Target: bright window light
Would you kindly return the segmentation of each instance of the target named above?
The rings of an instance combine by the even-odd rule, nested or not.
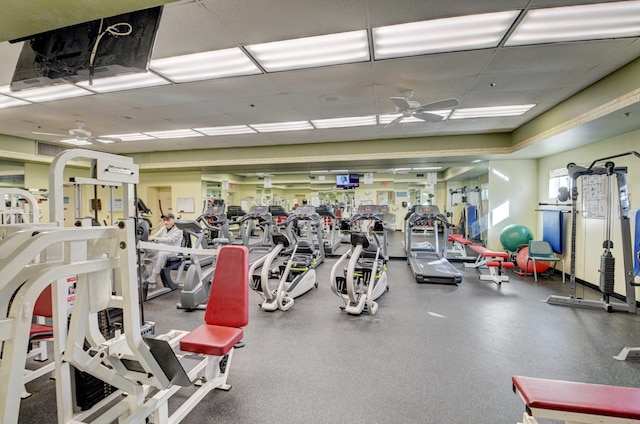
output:
[[[509,177],[503,173],[498,170],[494,168],[492,169],[492,173],[506,182],[509,182]]]
[[[374,50],[375,60],[399,57],[446,52],[497,47],[519,14],[518,10],[455,17],[372,28]]]
[[[352,117],[325,119],[311,120],[311,122],[317,129],[338,128],[351,127],[362,126],[377,125],[377,120],[375,115],[370,116]]]
[[[527,104],[525,105],[514,105],[502,106],[488,107],[468,108],[456,109],[449,118],[450,120],[459,119],[479,118],[492,117],[517,116],[525,113],[535,106],[535,104]]]
[[[52,86],[34,88],[12,92],[11,96],[31,102],[45,102],[68,98],[84,96],[94,94],[91,92],[71,84],[60,84]]]
[[[250,124],[250,127],[261,133],[268,132],[290,131],[305,130],[310,130],[314,129],[314,128],[309,121],[293,121],[291,122],[265,123],[263,124]]]
[[[177,83],[227,77],[260,74],[261,70],[252,62],[240,48],[232,48],[228,49],[205,52],[173,57],[152,60],[150,64],[150,69]]]
[[[357,62],[368,61],[370,57],[368,39],[366,30],[355,31],[295,39],[259,44],[245,46],[246,49],[266,71],[271,72]]]
[[[150,132],[143,132],[147,135],[155,138],[162,139],[187,138],[194,137],[200,137],[204,135],[191,129],[179,129],[177,130],[156,131]]]
[[[506,201],[492,210],[492,226],[495,226],[509,217],[509,201]]]
[[[529,10],[525,16],[506,42],[506,46],[599,39],[626,37],[634,37],[640,35],[640,1],[620,1],[616,2],[592,4]]]
[[[222,126],[214,127],[194,128],[194,130],[208,136],[232,135],[237,134],[244,134],[255,133],[256,131],[246,125],[236,125],[232,126]]]
[[[83,81],[76,84],[81,87],[95,92],[102,93],[127,90],[155,86],[170,84],[170,82],[153,73],[147,72],[145,73],[136,73],[104,78],[97,78],[93,80],[93,85],[89,85],[89,81]]]
[[[83,146],[92,145],[92,143],[87,140],[78,139],[72,138],[74,139],[68,139],[60,140],[61,143],[70,144],[70,145],[79,146]]]
[[[122,141],[136,141],[151,140],[155,138],[151,136],[146,134],[140,133],[128,133],[126,134],[115,134],[106,136],[104,137],[116,138],[121,140]]]

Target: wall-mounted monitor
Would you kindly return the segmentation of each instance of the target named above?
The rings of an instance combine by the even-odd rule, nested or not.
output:
[[[336,188],[349,189],[359,187],[359,174],[337,174],[336,177]]]

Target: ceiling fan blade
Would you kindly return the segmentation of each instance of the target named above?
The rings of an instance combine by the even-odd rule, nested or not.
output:
[[[391,101],[401,110],[405,110],[410,108],[410,105],[406,99],[402,97],[390,97]]]
[[[458,105],[459,103],[457,99],[446,99],[423,105],[415,110],[420,111],[439,110],[450,109]]]
[[[413,114],[413,116],[424,121],[429,122],[439,122],[443,120],[443,116],[436,114],[425,112],[417,112]]]
[[[391,128],[397,125],[404,117],[403,115],[400,115],[392,121],[387,124],[386,124],[384,128]]]
[[[45,132],[41,132],[33,131],[32,134],[38,135],[42,135],[60,137],[68,137],[68,134],[49,133]]]

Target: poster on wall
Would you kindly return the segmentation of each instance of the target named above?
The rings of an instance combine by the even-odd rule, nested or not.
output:
[[[606,213],[606,193],[607,175],[587,175],[582,177],[583,216],[590,218],[604,218]]]

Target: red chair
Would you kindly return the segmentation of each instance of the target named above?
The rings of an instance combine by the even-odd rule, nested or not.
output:
[[[208,367],[208,375],[201,375],[202,380],[208,382],[214,379],[218,381],[213,388],[228,390],[230,386],[225,383],[234,347],[242,347],[243,329],[248,323],[248,298],[249,282],[248,278],[249,260],[249,252],[245,246],[224,246],[220,250],[207,304],[204,319],[205,323],[192,331],[180,340],[180,347],[182,351],[214,356],[219,367]]]

